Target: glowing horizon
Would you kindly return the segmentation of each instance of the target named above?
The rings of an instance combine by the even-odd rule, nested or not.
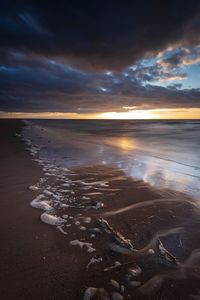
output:
[[[90,113],[77,113],[73,112],[69,113],[61,112],[6,112],[0,111],[0,118],[3,119],[9,118],[14,119],[102,119],[121,120],[125,119],[130,120],[137,120],[160,119],[200,119],[200,108],[163,108],[161,109],[135,110],[131,110],[118,112],[112,111],[96,113],[88,114]]]

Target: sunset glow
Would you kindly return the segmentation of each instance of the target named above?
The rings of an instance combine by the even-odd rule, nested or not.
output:
[[[43,118],[46,119],[103,119],[111,119],[116,120],[125,119],[129,120],[134,119],[132,120],[145,119],[200,119],[200,108],[192,108],[188,109],[182,108],[178,109],[166,108],[167,109],[162,109],[140,110],[131,110],[124,112],[107,112],[90,114],[86,113],[71,113],[53,112],[33,113],[35,112],[30,113],[24,112],[10,112],[12,113],[4,112],[0,112],[0,118],[6,118],[39,119]]]

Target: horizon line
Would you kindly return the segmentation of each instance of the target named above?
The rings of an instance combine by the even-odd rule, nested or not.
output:
[[[0,117],[0,120],[22,120],[20,121],[27,120],[72,120],[90,121],[96,120],[97,121],[134,121],[171,121],[178,120],[182,121],[187,120],[195,120],[200,121],[200,118],[163,118],[148,118],[139,119],[135,118],[131,119],[117,119],[107,118],[103,119],[95,118],[90,118],[86,119],[80,118],[18,118]]]

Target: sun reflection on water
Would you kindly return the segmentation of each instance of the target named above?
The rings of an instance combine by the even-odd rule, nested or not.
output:
[[[118,148],[120,150],[125,151],[137,149],[139,148],[139,144],[137,140],[136,142],[136,139],[131,138],[123,136],[122,137],[112,138],[108,140],[107,141],[106,143],[110,146],[112,146]]]

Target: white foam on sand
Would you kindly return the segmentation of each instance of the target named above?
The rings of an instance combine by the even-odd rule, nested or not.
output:
[[[85,200],[90,200],[90,197],[82,196],[82,199]]]
[[[81,217],[79,218],[83,221],[82,222],[89,224],[91,221],[92,220],[91,217]]]
[[[77,181],[73,181],[79,183],[82,185],[87,186],[94,186],[107,187],[109,186],[107,181],[101,181],[91,182],[87,182],[80,180],[75,180]]]
[[[51,196],[57,200],[61,200],[60,199],[59,195],[56,194],[48,190],[44,190],[43,193],[48,196]]]
[[[45,200],[45,196],[42,194],[38,195],[34,200],[32,200],[30,204],[31,206],[32,207],[44,210],[44,211],[48,211],[53,209],[51,205],[50,206],[51,202],[52,201]]]
[[[150,248],[148,251],[148,253],[153,255],[155,252],[154,250]]]
[[[40,188],[36,185],[31,185],[30,187],[29,185],[29,190],[36,191],[38,191]]]
[[[104,203],[102,202],[97,202],[96,205],[91,206],[91,208],[100,209],[98,208],[103,208],[104,207]]]
[[[103,193],[101,192],[92,192],[90,193],[86,193],[85,196],[94,196],[103,195]]]
[[[31,204],[32,207],[37,208],[42,210],[47,211],[51,210],[52,208],[49,201],[42,201],[36,202],[32,201]]]
[[[63,208],[69,208],[69,205],[64,203],[60,203],[60,207]]]
[[[87,228],[84,226],[80,226],[79,229],[83,231],[85,231]]]
[[[46,174],[45,172],[45,176],[53,176],[53,175],[47,172]]]
[[[59,225],[58,227],[57,225],[57,228],[62,234],[67,235],[67,232],[65,230],[64,232],[63,225]]]
[[[70,240],[70,245],[76,246],[80,246],[78,247],[83,248],[84,246],[86,247],[88,252],[90,253],[96,251],[96,250],[97,249],[93,248],[93,244],[92,243],[82,242],[78,240],[72,240],[71,242]]]
[[[67,214],[65,214],[61,216],[63,217],[61,218],[67,219],[69,216]]]
[[[127,278],[132,279],[133,277],[137,277],[137,276],[141,275],[142,271],[142,269],[138,266],[134,267],[133,267],[129,269],[128,268]]]
[[[62,193],[67,193],[71,192],[71,190],[63,189],[59,189],[58,191]]]
[[[41,221],[47,224],[55,226],[58,226],[66,222],[66,220],[65,220],[60,217],[59,217],[49,214],[45,212],[46,213],[43,213],[40,217]]]
[[[103,258],[102,257],[98,257],[98,258],[94,256],[95,257],[92,257],[86,267],[87,272],[88,271],[91,265],[94,264],[99,263],[103,261]]]
[[[81,222],[77,221],[76,220],[75,225],[79,226],[81,224],[79,223]]]
[[[115,261],[114,265],[106,268],[103,270],[106,272],[116,268],[120,266],[122,264],[118,261]]]
[[[66,179],[65,182],[62,184],[60,185],[64,187],[69,187],[71,184],[71,180],[68,179],[66,183]]]

